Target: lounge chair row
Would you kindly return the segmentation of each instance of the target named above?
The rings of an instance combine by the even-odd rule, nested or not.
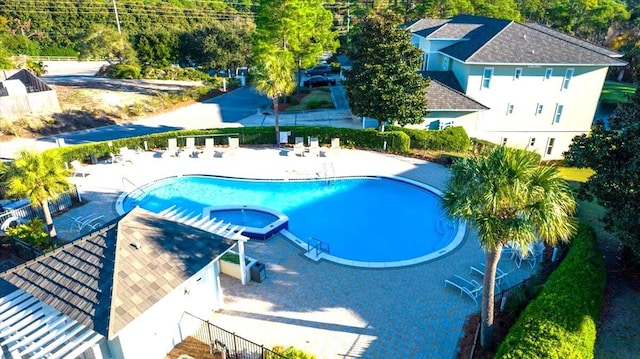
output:
[[[228,147],[225,149],[220,148],[216,149],[214,146],[214,142],[213,138],[205,138],[205,145],[203,150],[199,150],[195,145],[195,138],[189,136],[186,140],[186,144],[183,148],[179,148],[177,144],[177,138],[170,138],[168,141],[168,146],[165,155],[173,157],[187,156],[196,158],[201,154],[205,156],[220,157],[235,154],[237,149],[239,148],[239,138],[235,137],[228,137]]]
[[[319,143],[319,139],[316,137],[309,137],[309,146],[304,146],[304,141],[303,137],[295,137],[293,152],[295,156],[303,156],[307,155],[312,156],[321,156],[321,154],[325,156],[336,155],[340,147],[340,138],[332,138],[330,147],[320,147]]]

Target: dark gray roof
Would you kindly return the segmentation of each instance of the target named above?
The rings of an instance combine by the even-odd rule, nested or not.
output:
[[[0,274],[0,289],[7,291],[14,287],[20,288],[63,313],[99,333],[110,338],[126,325],[179,285],[228,249],[232,244],[209,233],[189,226],[164,219],[150,212],[137,208],[128,214],[108,224],[101,229],[34,260]],[[138,250],[133,245],[134,241],[140,245]]]
[[[427,108],[431,111],[441,110],[448,111],[472,111],[485,110],[489,108],[465,95],[461,86],[452,71],[425,71],[421,72],[423,77],[431,79],[426,95],[427,99]]]
[[[415,33],[433,40],[438,38],[447,39],[457,38],[462,40],[442,49],[440,52],[466,63],[495,64],[601,65],[606,66],[619,66],[627,64],[617,58],[620,54],[540,25],[530,24],[520,24],[512,21],[467,15],[462,15],[451,18],[438,26],[436,21],[432,27],[423,27]]]
[[[407,29],[412,32],[416,32],[424,29],[431,28],[441,25],[447,22],[447,19],[434,19],[424,18],[426,19],[421,19],[414,21],[408,22],[400,26]]]

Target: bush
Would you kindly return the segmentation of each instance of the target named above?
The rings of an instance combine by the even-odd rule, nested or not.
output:
[[[294,347],[290,347],[286,348],[282,346],[277,346],[272,349],[275,353],[283,356],[288,359],[314,359],[316,358],[315,354],[314,356]]]
[[[596,336],[596,329],[603,301],[606,274],[602,255],[596,245],[594,231],[590,226],[582,225],[570,244],[570,249],[567,256],[557,269],[550,276],[539,296],[528,305],[509,332],[507,336],[498,349],[495,358],[593,358]]]
[[[470,140],[463,127],[449,127],[442,130],[428,130],[412,129],[395,126],[388,126],[388,130],[401,131],[407,134],[411,140],[411,148],[441,151],[454,151],[459,152],[468,150],[470,146]]]
[[[119,64],[109,65],[106,69],[99,71],[102,72],[106,72],[107,76],[120,79],[139,79],[141,76],[141,68],[137,65]]]
[[[213,78],[210,75],[203,71],[192,68],[184,68],[173,66],[159,68],[145,67],[142,73],[142,77],[146,79],[173,80],[209,81]]]
[[[107,141],[60,147],[47,150],[57,152],[66,163],[75,160],[89,162],[91,153],[100,158],[107,158],[120,147],[137,148],[144,148],[145,140],[149,149],[163,149],[167,147],[168,139],[182,136],[216,134],[238,134],[241,144],[248,145],[275,144],[275,138],[274,127],[243,127],[241,128],[221,128],[201,130],[185,130],[151,134],[143,136],[112,140],[111,148]],[[399,131],[389,131],[382,133],[372,129],[363,130],[344,128],[291,126],[282,126],[280,131],[291,131],[291,138],[312,136],[318,137],[321,144],[328,144],[332,138],[339,137],[342,146],[382,150],[386,140],[388,152],[405,153],[409,151],[410,140],[408,135]],[[184,146],[184,137],[178,139],[178,145]]]
[[[44,46],[41,52],[41,56],[46,56],[69,57],[78,57],[78,52],[74,49],[70,47],[66,47],[57,45],[51,45],[49,46]]]
[[[28,222],[14,227],[11,227],[6,230],[6,234],[22,241],[38,249],[45,251],[49,251],[53,249],[53,246],[48,235],[45,231],[43,221],[38,218],[35,218]]]

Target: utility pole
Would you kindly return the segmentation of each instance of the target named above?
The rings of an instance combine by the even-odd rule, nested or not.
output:
[[[121,30],[119,18],[116,4],[116,0],[112,0],[114,9],[115,16],[117,27],[118,32],[121,36]]]

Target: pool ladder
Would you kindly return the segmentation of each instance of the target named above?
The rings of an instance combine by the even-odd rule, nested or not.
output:
[[[324,162],[323,165],[322,172],[323,176],[326,181],[326,184],[333,184],[335,181],[335,169],[333,163],[334,162]]]
[[[316,238],[312,237],[310,237],[308,242],[307,243],[307,253],[310,253],[315,250],[315,256],[318,257],[321,253],[325,253],[329,254],[330,252],[330,245]]]
[[[134,190],[130,191],[128,194],[129,196],[133,196],[134,193],[139,191],[141,194],[145,194],[145,191],[140,187],[142,186],[138,186],[126,177],[122,177],[122,183],[123,191],[126,191],[126,187],[125,184],[128,183],[134,187]]]

